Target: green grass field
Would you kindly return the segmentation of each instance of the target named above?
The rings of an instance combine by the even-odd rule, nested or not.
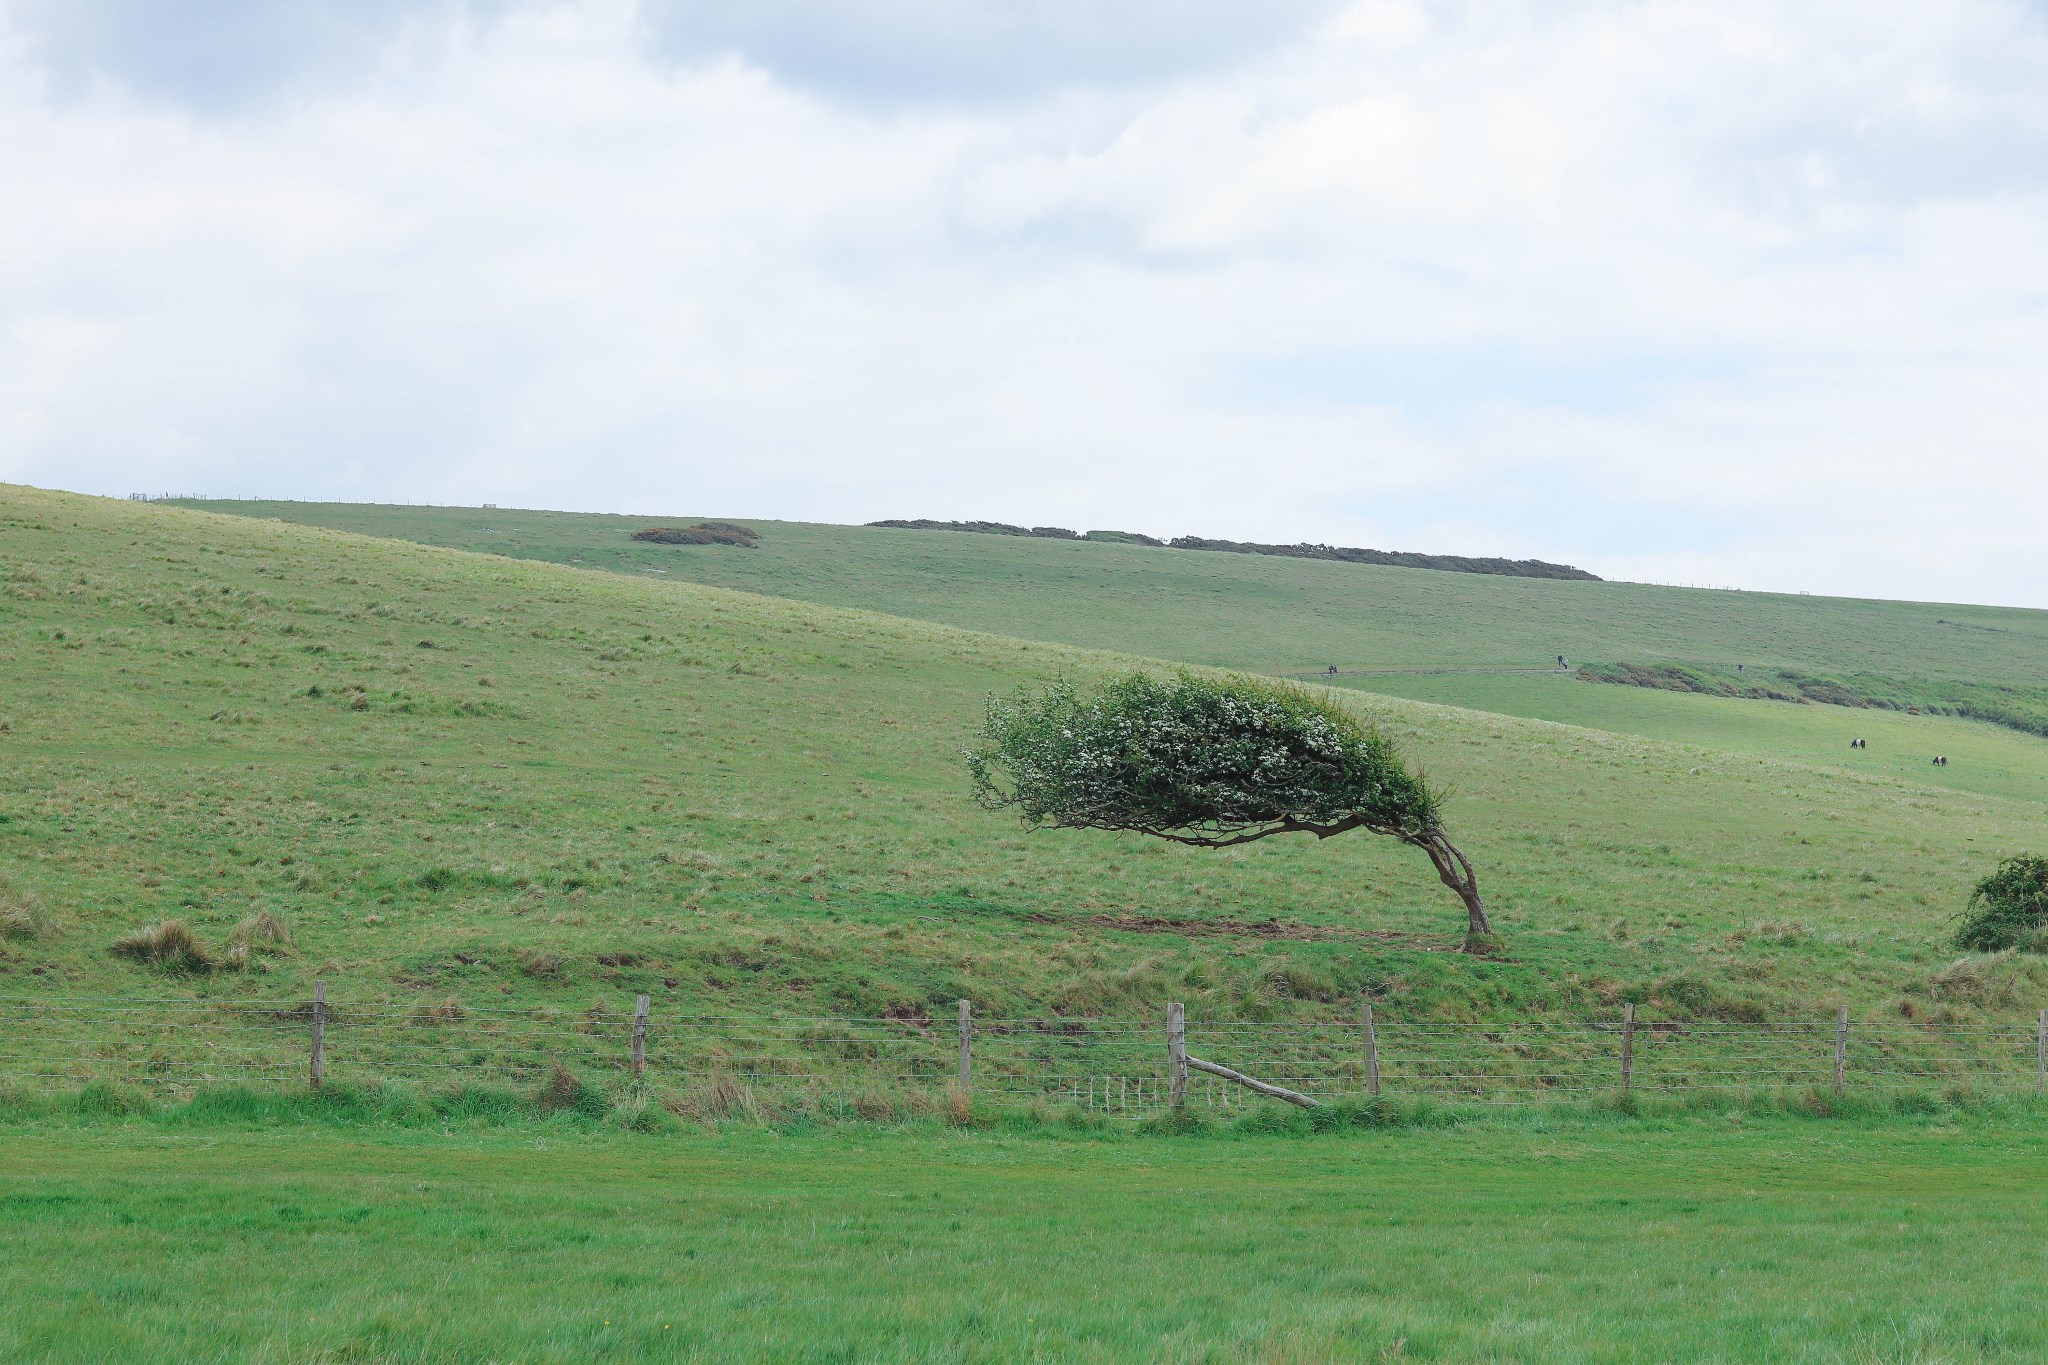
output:
[[[1531,1119],[1345,1136],[1165,1138],[1014,1133],[729,1131],[681,1138],[620,1135],[547,1125],[441,1131],[174,1123],[24,1124],[0,1129],[0,1358],[20,1362],[102,1360],[411,1362],[767,1359],[797,1361],[1110,1361],[1923,1362],[2040,1360],[2048,1349],[2038,1298],[2048,1237],[2048,1152],[2037,1115],[2018,1112],[1875,1119]]]
[[[644,990],[660,1015],[932,1014],[967,996],[985,1013],[1154,1019],[1176,999],[1198,1020],[1344,1020],[1367,989],[1388,1023],[1610,1018],[1632,1001],[1654,1022],[1855,1016],[1859,1066],[1880,1022],[2029,1029],[2048,992],[2041,958],[1957,953],[1948,922],[2000,855],[2043,845],[2045,740],[1971,721],[1660,693],[1525,674],[1377,674],[1340,689],[1451,789],[1450,822],[1478,863],[1507,946],[1498,959],[1454,954],[1463,915],[1417,857],[1363,837],[1212,852],[1085,834],[1029,834],[971,804],[958,754],[990,692],[1176,657],[1217,664],[1515,662],[1518,650],[1637,657],[1677,640],[1772,641],[1786,665],[1849,667],[1848,640],[2012,683],[2034,666],[2039,614],[1981,612],[1984,657],[1941,664],[1945,609],[1508,579],[945,534],[766,525],[762,551],[599,549],[626,521],[529,515],[494,555],[426,544],[451,513],[359,508],[381,539],[265,519],[0,488],[0,1003],[12,1011],[0,1048],[52,1037],[58,997],[226,1003],[303,1000],[317,977],[344,1009],[333,1053],[348,1082],[405,1086],[308,1100],[299,1081],[116,1117],[103,1093],[15,1079],[0,1120],[0,1359],[32,1361],[916,1360],[1989,1361],[2042,1359],[2043,1129],[2035,1102],[1866,1093],[1629,1118],[1609,1108],[1408,1116],[1400,1127],[1311,1134],[1291,1109],[1192,1136],[1086,1123],[1047,1105],[941,1124],[936,1084],[914,1104],[705,1105],[655,1074],[649,1088],[683,1115],[582,1100],[543,1120],[534,1093],[439,1089],[451,1018],[613,1020]],[[171,916],[190,923],[214,964],[176,971],[109,951],[122,935]],[[89,1012],[59,1044],[86,1057],[125,1027]],[[362,1041],[371,1005],[402,1024],[372,1058]],[[182,1044],[217,1053],[229,1040],[181,1025]],[[269,914],[289,942],[237,928]]]

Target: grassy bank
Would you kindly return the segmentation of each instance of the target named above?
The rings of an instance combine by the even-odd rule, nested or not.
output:
[[[2039,843],[2042,803],[1781,757],[1658,742],[1383,698],[1359,699],[1453,793],[1448,817],[1478,864],[1510,949],[1496,961],[1454,956],[1459,914],[1421,860],[1384,841],[1274,842],[1222,853],[1083,834],[1030,835],[973,807],[957,754],[987,695],[1063,671],[1084,677],[1129,664],[1119,658],[850,611],[238,518],[15,489],[6,491],[7,581],[0,585],[0,656],[11,682],[0,740],[0,892],[39,908],[32,930],[0,941],[0,993],[298,997],[323,976],[338,1000],[618,1011],[644,990],[668,1013],[940,1014],[963,996],[987,1013],[1151,1016],[1175,998],[1199,1018],[1323,1016],[1370,987],[1391,1019],[1612,1011],[1622,999],[1691,1017],[1815,1015],[1835,1005],[1936,1021],[2028,1016],[2048,990],[2037,959],[1957,960],[1946,923],[1999,855]],[[168,918],[186,922],[212,965],[188,970],[110,951],[119,938]],[[266,913],[286,929],[281,942],[244,926]]]
[[[2036,1302],[2048,1216],[2035,1196],[2048,1167],[2039,1127],[1990,1115],[1820,1122],[1789,1118],[1553,1121],[1331,1137],[1142,1140],[997,1132],[811,1134],[750,1130],[676,1137],[550,1131],[137,1131],[119,1126],[0,1132],[0,1194],[8,1245],[0,1264],[0,1355],[10,1360],[577,1361],[598,1359],[977,1360],[1055,1359],[1667,1361],[2032,1360],[2048,1349]]]

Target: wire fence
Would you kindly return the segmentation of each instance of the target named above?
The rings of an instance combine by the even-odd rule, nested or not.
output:
[[[296,1087],[325,1084],[538,1088],[566,1073],[619,1092],[640,1084],[662,1093],[707,1086],[771,1100],[969,1094],[977,1104],[1073,1106],[1096,1114],[1142,1116],[1174,1106],[1232,1111],[1273,1101],[1211,1070],[1230,1069],[1311,1104],[1379,1096],[1470,1103],[1528,1104],[1614,1095],[1823,1090],[2007,1092],[2048,1089],[2048,1010],[2029,1020],[1974,1024],[1820,1018],[1757,1022],[1637,1020],[1632,1007],[1610,1020],[1406,1021],[1367,1008],[1354,1015],[1313,1020],[1185,1020],[1176,1008],[1157,1019],[989,1017],[961,1003],[958,1018],[664,1015],[643,996],[566,1009],[324,1000],[135,999],[66,997],[0,999],[0,1083],[52,1091],[106,1081],[173,1096],[221,1086]]]

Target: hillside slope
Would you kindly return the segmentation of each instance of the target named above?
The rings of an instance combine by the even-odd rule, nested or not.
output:
[[[519,557],[669,577],[1039,639],[1261,671],[1443,665],[1546,666],[1562,653],[1572,660],[1692,660],[2034,686],[2048,675],[2048,611],[1688,589],[1630,583],[1539,580],[1083,542],[742,519],[763,533],[758,550],[635,543],[631,531],[679,519],[496,509],[219,501],[204,508]]]
[[[209,503],[222,510],[587,567],[708,583],[1048,640],[1266,672],[1305,672],[1338,663],[1346,687],[1575,724],[2034,800],[2048,798],[2048,737],[1896,711],[1725,699],[1521,673],[1467,674],[1447,669],[1540,668],[1563,654],[1573,661],[1684,662],[1757,679],[1776,669],[1843,680],[1896,704],[1999,701],[2048,726],[2048,612],[1685,589],[1622,583],[1536,581],[1345,564],[974,534],[766,522],[758,550],[638,544],[629,537],[646,519],[548,512],[301,503]],[[1852,756],[1847,742],[1858,736],[1878,741]],[[1935,771],[1934,754],[1960,760]]]
[[[1124,664],[1108,656],[878,615],[254,520],[8,487],[0,492],[0,660],[9,682],[0,734],[0,873],[11,897],[39,900],[53,932],[0,944],[0,992],[279,992],[323,974],[359,996],[481,995],[566,1002],[647,989],[683,1008],[856,1012],[933,1008],[963,994],[1005,1012],[1150,1010],[1172,997],[1214,1015],[1325,1012],[1368,985],[1414,1015],[1584,1009],[1632,995],[1673,1013],[1804,1012],[1830,1002],[1967,1015],[2033,1010],[2047,980],[2032,959],[1992,961],[1948,977],[1944,922],[1997,855],[2040,842],[2040,804],[1389,699],[1371,699],[1387,728],[1455,792],[1449,817],[1479,864],[1512,956],[1496,963],[1453,955],[1457,909],[1409,851],[1362,837],[1212,853],[1108,836],[1023,833],[968,801],[957,753],[987,694],[1062,672],[1084,677]],[[217,948],[240,919],[265,909],[290,925],[294,947],[240,971],[176,977],[108,953],[117,934],[176,915]]]

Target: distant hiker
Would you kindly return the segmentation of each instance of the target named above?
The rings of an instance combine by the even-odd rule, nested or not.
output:
[[[1327,668],[1327,674],[1331,676],[1337,675],[1338,671],[1338,667],[1334,664],[1330,664]]]
[[[1745,665],[1738,663],[1738,675],[1743,674],[1745,670]]]
[[[1563,669],[1567,667],[1567,662],[1564,655],[1560,654],[1557,657],[1557,662],[1559,669]]]

